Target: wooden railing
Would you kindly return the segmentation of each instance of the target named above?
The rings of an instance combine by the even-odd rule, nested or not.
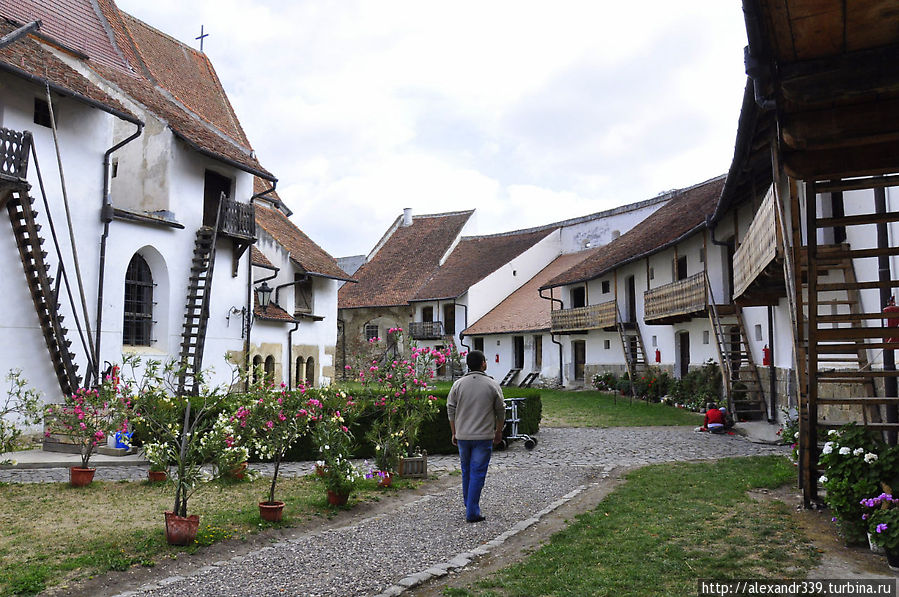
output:
[[[612,327],[616,326],[616,302],[612,300],[600,304],[581,307],[557,310],[551,311],[551,329],[553,333],[579,331]]]
[[[658,287],[644,292],[644,319],[647,323],[674,317],[686,316],[691,314],[705,311],[708,303],[707,283],[705,273],[701,272],[688,278]]]
[[[25,178],[27,170],[29,155],[32,139],[30,131],[20,132],[0,127],[0,174],[18,178]]]
[[[773,188],[767,194],[739,247],[735,252],[733,265],[734,273],[734,299],[742,295],[758,276],[773,260],[779,256],[782,246],[780,228],[776,215]],[[730,303],[730,297],[725,297]]]
[[[410,322],[409,327],[409,331],[412,338],[417,340],[424,339],[438,339],[443,337],[443,322],[439,321],[432,321],[430,322]]]
[[[255,210],[252,204],[241,203],[230,199],[222,198],[222,206],[220,228],[220,232],[224,235],[244,239],[255,239],[256,232],[255,227]]]

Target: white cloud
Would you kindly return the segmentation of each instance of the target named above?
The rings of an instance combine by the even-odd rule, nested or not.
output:
[[[280,178],[279,190],[305,232],[335,256],[368,252],[404,206],[425,213],[477,207],[482,232],[495,232],[560,220],[655,196],[661,190],[690,185],[726,171],[731,158],[744,79],[742,57],[745,34],[740,3],[709,0],[615,3],[580,0],[513,0],[438,2],[431,0],[346,0],[339,2],[272,0],[118,1],[120,8],[193,46],[201,24],[210,35],[204,45],[263,164]]]

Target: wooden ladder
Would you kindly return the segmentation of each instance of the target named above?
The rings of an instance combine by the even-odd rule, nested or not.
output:
[[[767,406],[757,366],[753,358],[746,330],[741,308],[735,304],[717,305],[711,300],[708,311],[711,325],[714,332],[725,393],[729,408],[736,418],[743,420],[762,419],[766,418]]]
[[[78,389],[81,380],[77,372],[78,366],[74,361],[74,356],[70,348],[72,341],[67,339],[67,329],[62,326],[64,317],[60,312],[60,306],[58,302],[59,282],[54,287],[54,279],[49,275],[50,265],[45,262],[47,252],[43,250],[44,239],[39,234],[41,227],[36,221],[37,211],[33,209],[34,199],[27,194],[27,182],[23,184],[11,192],[6,202],[6,207],[10,220],[28,286],[40,324],[43,335],[60,388],[64,395],[71,395]]]
[[[528,373],[519,385],[519,387],[526,387],[524,388],[530,387],[533,383],[539,376],[539,371],[533,371]]]
[[[502,386],[506,386],[510,385],[517,375],[521,372],[521,368],[511,368],[500,384]]]
[[[820,405],[849,405],[861,408],[861,424],[875,430],[899,431],[899,423],[881,421],[880,405],[899,405],[899,396],[876,396],[874,379],[899,376],[898,371],[871,370],[867,350],[894,350],[899,348],[896,329],[884,325],[882,312],[865,312],[858,291],[869,289],[893,289],[899,285],[890,272],[889,279],[858,280],[853,260],[895,256],[899,255],[899,247],[853,248],[848,244],[818,245],[818,231],[827,228],[885,224],[899,221],[899,212],[875,213],[872,200],[870,211],[847,216],[819,217],[816,212],[816,194],[845,190],[874,189],[887,185],[881,178],[806,183],[806,249],[798,251],[801,271],[798,295],[803,307],[798,313],[808,322],[804,334],[800,326],[805,351],[806,387],[800,387],[801,429],[800,478],[805,505],[817,499],[818,429],[840,427],[849,420],[823,420],[819,411]],[[821,397],[822,389],[831,384],[846,384],[859,388],[847,397]],[[800,208],[799,193],[792,193],[792,211],[798,213]],[[821,280],[833,271],[842,271],[842,280]]]
[[[634,387],[633,380],[639,376],[643,376],[648,370],[648,362],[646,358],[646,353],[638,322],[623,322],[619,310],[616,319],[616,325],[624,353],[625,361],[631,386],[631,392],[634,393]]]
[[[181,369],[179,374],[178,393],[183,396],[187,390],[192,396],[199,393],[199,376],[201,372],[208,320],[214,270],[221,206],[221,202],[214,227],[202,226],[197,230],[188,287],[180,357]]]

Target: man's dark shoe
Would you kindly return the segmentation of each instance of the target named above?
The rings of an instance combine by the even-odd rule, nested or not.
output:
[[[475,523],[484,521],[487,519],[483,516],[480,515],[475,517],[465,519],[470,523]]]

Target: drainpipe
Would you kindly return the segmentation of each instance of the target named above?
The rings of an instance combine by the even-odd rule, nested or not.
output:
[[[762,46],[761,28],[754,0],[743,0],[743,9],[748,41],[748,45],[744,47],[744,63],[746,72],[753,82],[755,102],[762,110],[771,110],[776,108],[776,103],[774,99],[764,97],[762,88],[770,76],[770,67],[758,56],[752,52],[752,48],[758,48]]]
[[[246,323],[246,330],[244,346],[245,362],[245,370],[247,373],[247,379],[245,382],[245,391],[249,391],[250,379],[250,370],[251,364],[250,357],[251,333],[254,311],[254,300],[253,296],[254,288],[251,251],[247,251],[248,264],[247,283],[247,294],[246,296],[248,317]],[[259,193],[252,195],[248,201],[251,206],[255,200],[275,191],[277,180],[272,183],[272,187]],[[258,281],[260,283],[266,280],[274,278],[277,274],[278,269],[272,277],[263,279]]]
[[[343,337],[343,341],[341,343],[341,375],[342,379],[346,380],[346,344],[345,319],[337,318],[339,334]]]
[[[103,223],[103,231],[100,242],[96,322],[95,326],[96,332],[94,351],[94,367],[92,373],[96,381],[100,383],[100,355],[102,331],[102,322],[104,287],[107,241],[109,234],[109,225],[113,218],[113,210],[110,198],[110,180],[109,175],[111,154],[141,135],[144,123],[139,121],[135,122],[137,129],[132,135],[111,147],[104,153],[103,166],[103,186],[100,218]],[[85,381],[85,386],[89,386],[90,379]]]
[[[890,269],[890,256],[878,256],[878,281],[883,282],[888,282],[892,279]],[[883,187],[878,187],[874,189],[875,214],[884,214],[886,210],[886,195]],[[877,233],[877,246],[880,250],[890,247],[886,223],[878,223],[876,227]],[[891,372],[896,370],[895,353],[894,349],[883,349],[883,372]],[[884,396],[897,396],[897,378],[891,375],[884,377]],[[899,407],[887,404],[885,408],[886,422],[891,423],[899,422]],[[882,306],[888,305],[892,292],[890,287],[882,286],[880,290],[880,302]],[[895,431],[887,431],[885,435],[890,445],[895,445],[897,441],[897,435]]]
[[[288,390],[293,390],[293,378],[292,367],[293,363],[292,342],[292,336],[294,332],[296,332],[300,325],[300,321],[296,320],[294,326],[288,333]]]
[[[468,325],[468,305],[460,303],[456,303],[455,305],[464,309],[464,321],[463,330],[467,329]],[[469,351],[472,349],[469,346],[463,343],[463,339],[465,335],[464,332],[460,332],[459,336],[460,344],[464,347]]]
[[[555,334],[550,331],[551,342],[559,346],[559,365],[560,387],[564,386],[563,365],[563,345],[555,339]],[[564,305],[562,301],[551,296],[547,297],[543,295],[543,289],[540,289],[539,296],[544,299],[553,302],[559,302],[560,308]]]
[[[777,400],[776,387],[777,376],[775,362],[775,344],[773,306],[768,304],[767,309],[769,347],[770,351],[769,374],[769,392],[770,402],[768,422],[773,423],[776,419],[776,404]]]

